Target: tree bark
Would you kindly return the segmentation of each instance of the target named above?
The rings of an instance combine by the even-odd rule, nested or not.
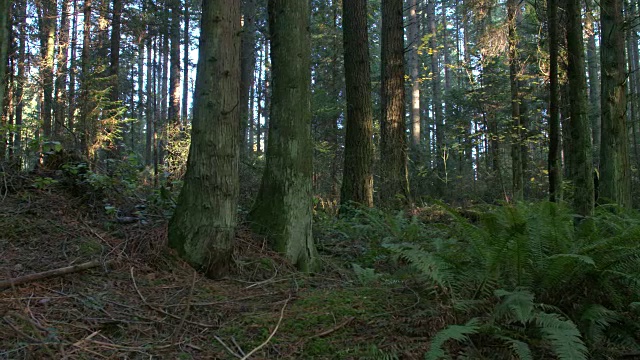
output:
[[[602,160],[600,166],[599,199],[603,202],[610,202],[629,209],[632,203],[631,196],[631,184],[628,143],[628,133],[626,123],[626,85],[623,7],[623,0],[602,0],[600,4],[602,33],[601,42],[601,63],[602,69],[601,90],[601,123],[602,121],[600,156]]]
[[[54,83],[53,78],[53,72],[56,32],[57,6],[57,0],[42,0],[40,4],[40,39],[41,45],[40,62],[40,73],[43,89],[43,105],[42,112],[43,130],[45,137],[49,138],[52,134],[53,87]]]
[[[110,43],[110,67],[111,85],[110,100],[115,103],[119,100],[119,82],[118,78],[120,58],[121,26],[122,5],[122,0],[113,0],[112,23],[112,27]]]
[[[76,76],[77,72],[76,65],[77,41],[78,33],[77,29],[78,23],[78,0],[73,0],[73,18],[71,42],[71,53],[69,77],[68,106],[68,117],[67,126],[74,136],[74,143],[77,139],[77,135],[75,131],[75,113],[77,105],[76,92]]]
[[[518,8],[519,4],[518,0],[507,0],[508,51],[511,103],[512,141],[511,158],[512,156],[512,183],[513,199],[517,201],[523,200],[523,166],[521,146],[522,140],[519,87],[518,73],[519,69],[518,48],[518,37],[516,27],[516,23],[518,16]]]
[[[242,3],[243,28],[242,32],[241,49],[242,53],[241,58],[241,96],[240,100],[241,120],[240,128],[241,150],[241,155],[251,151],[247,145],[248,136],[247,131],[247,127],[251,119],[248,109],[249,105],[249,98],[250,90],[254,83],[254,77],[256,58],[255,54],[256,38],[256,26],[255,22],[256,12],[256,0],[243,0]]]
[[[25,73],[26,63],[27,29],[27,6],[26,2],[18,2],[16,5],[16,16],[18,31],[18,56],[15,97],[15,122],[16,128],[14,138],[14,146],[17,154],[16,159],[21,159],[22,149],[22,134],[23,114],[24,106],[23,89],[26,83]],[[0,0],[0,5],[5,6],[5,10],[9,5],[8,0]],[[0,10],[1,13],[8,14],[8,11],[4,11]],[[7,35],[7,47],[9,39]],[[0,51],[3,49],[0,46]]]
[[[272,67],[272,92],[269,134],[265,171],[255,205],[250,215],[256,229],[269,237],[274,248],[285,255],[291,262],[304,271],[313,271],[317,266],[317,254],[312,236],[312,154],[310,101],[311,95],[310,72],[311,52],[309,26],[310,22],[310,9],[308,1],[269,0],[268,6]]]
[[[343,7],[343,23],[344,59],[347,108],[343,179],[341,189],[341,205],[353,202],[369,207],[373,206],[373,126],[371,94],[370,62],[369,53],[367,15],[367,0],[344,0]]]
[[[170,51],[170,65],[169,98],[168,123],[177,128],[181,124],[180,115],[180,72],[181,74],[180,64],[181,60],[180,55],[180,0],[171,0],[170,6],[171,8],[170,40],[171,44]]]
[[[432,91],[432,105],[433,117],[435,128],[435,167],[439,177],[442,179],[446,178],[445,171],[444,150],[445,152],[444,141],[445,136],[441,95],[440,72],[438,64],[437,36],[437,32],[435,8],[435,0],[428,0],[427,7],[427,13],[429,30],[429,34],[430,72]]]
[[[238,171],[239,143],[238,139],[239,115],[240,41],[240,0],[224,1],[203,1],[198,65],[194,101],[192,140],[184,183],[175,212],[169,224],[169,245],[173,248],[193,266],[212,278],[219,278],[227,274],[231,264],[235,234],[239,185]]]
[[[66,85],[67,87],[68,63],[69,33],[69,19],[71,12],[71,4],[69,0],[63,0],[62,5],[62,10],[60,24],[60,32],[58,40],[58,44],[59,50],[57,58],[57,64],[58,68],[55,80],[55,95],[54,130],[56,137],[62,136],[62,130],[65,125],[65,112],[67,96]]]
[[[91,153],[90,149],[93,143],[93,124],[91,123],[90,116],[91,109],[90,100],[91,74],[90,76],[91,62],[91,24],[92,0],[84,0],[83,43],[81,57],[81,95],[80,102],[81,106],[80,119],[80,127],[81,131],[80,138],[80,147],[83,154],[88,157]]]
[[[549,103],[549,148],[548,161],[549,183],[549,200],[552,202],[558,202],[562,200],[562,167],[560,155],[560,127],[559,104],[558,67],[558,53],[559,47],[558,24],[558,0],[549,0],[547,7],[549,42]]]
[[[599,164],[599,152],[601,140],[601,130],[600,81],[598,67],[599,62],[596,44],[595,24],[596,22],[595,15],[593,11],[593,0],[586,0],[585,30],[587,34],[586,54],[589,90],[589,101],[590,107],[589,112],[589,116],[592,132],[592,139],[594,159],[596,166]]]
[[[381,181],[380,192],[382,204],[395,206],[398,199],[404,202],[410,201],[407,162],[407,148],[405,131],[404,108],[404,70],[403,55],[404,51],[403,36],[403,7],[402,0],[382,0],[381,69],[382,82],[381,91],[381,106],[382,110],[381,123],[381,142],[380,146],[381,156]]]
[[[184,44],[183,71],[182,100],[182,113],[181,117],[183,129],[187,125],[188,119],[188,111],[189,89],[189,62],[190,40],[189,27],[190,19],[189,4],[190,0],[184,0],[184,21],[183,40]]]
[[[594,202],[594,190],[592,156],[591,150],[590,129],[588,118],[587,89],[585,66],[581,11],[580,0],[567,0],[566,7],[567,22],[566,23],[568,62],[567,74],[569,82],[569,90],[570,114],[569,129],[571,140],[571,148],[567,156],[571,165],[570,176],[574,186],[573,206],[576,212],[584,217],[593,214]]]
[[[409,12],[407,28],[407,34],[409,45],[408,58],[408,63],[410,76],[411,94],[410,102],[411,130],[411,142],[415,150],[421,151],[419,149],[422,142],[421,125],[420,90],[420,60],[418,52],[421,43],[420,28],[420,22],[418,18],[418,4],[417,0],[409,0]]]
[[[152,75],[153,71],[152,52],[152,47],[153,41],[150,32],[150,25],[147,26],[146,41],[146,56],[147,60],[146,73],[146,123],[145,139],[146,137],[145,146],[145,159],[146,165],[151,165],[153,160],[153,144],[154,124],[152,86],[153,82]]]

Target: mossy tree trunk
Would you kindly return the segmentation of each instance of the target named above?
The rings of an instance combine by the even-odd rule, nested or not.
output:
[[[606,202],[611,202],[624,207],[631,207],[631,190],[628,140],[628,133],[626,123],[626,106],[625,37],[623,15],[623,0],[602,0],[600,4],[602,33],[601,40],[601,64],[602,68],[601,91],[601,118],[602,126],[601,130],[599,199]]]
[[[344,160],[344,172],[341,190],[341,203],[344,204],[351,201],[369,207],[373,206],[373,177],[372,173],[373,157],[373,139],[370,67],[367,22],[367,0],[345,0],[343,10],[343,24],[345,77],[347,108],[347,118]]]
[[[272,68],[272,88],[268,143],[266,158],[266,166],[255,205],[250,214],[255,230],[266,235],[275,249],[284,254],[294,264],[303,271],[313,271],[317,264],[317,255],[312,235],[312,154],[310,101],[311,95],[310,71],[311,55],[309,26],[310,22],[310,9],[308,1],[269,0],[268,5]]]
[[[587,87],[585,69],[585,55],[584,51],[580,0],[566,0],[566,14],[567,18],[566,27],[568,59],[567,73],[569,82],[569,92],[570,112],[569,129],[571,144],[570,150],[566,156],[570,159],[570,179],[573,183],[574,188],[573,201],[575,211],[582,216],[587,216],[593,214],[594,202],[594,193],[593,170],[589,121],[588,116]]]
[[[231,263],[237,216],[239,139],[238,135],[239,129],[240,29],[240,0],[212,0],[203,2],[199,54],[194,101],[192,139],[184,183],[175,212],[169,224],[169,245],[173,248],[194,267],[204,272],[208,277],[219,278],[227,273]]]
[[[403,56],[404,52],[403,13],[403,0],[382,0],[381,73],[382,78],[381,99],[382,106],[381,129],[381,180],[380,193],[382,204],[391,205],[399,200],[404,203],[410,200],[407,163],[407,149],[405,129],[404,67]]]

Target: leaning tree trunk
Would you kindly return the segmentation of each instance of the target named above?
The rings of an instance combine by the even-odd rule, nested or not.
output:
[[[602,129],[601,133],[599,199],[606,202],[611,202],[624,207],[631,207],[631,189],[628,138],[626,123],[626,85],[624,31],[622,0],[601,0],[601,24],[602,28],[601,47],[601,64],[602,68],[601,91],[601,114]]]
[[[403,55],[404,51],[403,40],[403,7],[402,0],[382,0],[382,28],[381,57],[382,65],[381,69],[382,79],[381,100],[382,106],[381,129],[381,184],[380,189],[381,201],[385,204],[390,205],[398,199],[404,202],[410,201],[407,164],[407,148],[405,131],[404,108],[404,72]]]
[[[195,88],[192,138],[184,183],[175,212],[169,224],[169,245],[173,248],[194,267],[204,272],[208,277],[219,278],[227,274],[232,260],[237,214],[237,200],[239,191],[238,162],[239,90],[240,64],[240,0],[203,1],[198,67]]]
[[[367,22],[367,0],[345,0],[343,6],[343,19],[344,55],[347,113],[347,119],[344,158],[344,171],[341,189],[341,203],[354,202],[369,207],[373,206],[373,176],[372,172],[373,160],[373,127],[371,95],[371,87]]]
[[[291,262],[304,271],[313,270],[317,265],[317,255],[312,236],[312,154],[310,97],[311,99],[310,78],[311,53],[309,28],[310,18],[310,9],[308,1],[269,0],[268,6],[269,20],[269,32],[271,40],[272,78],[272,91],[268,145],[266,159],[266,166],[258,196],[250,217],[258,231],[267,235],[277,251],[284,253]]]
[[[570,176],[574,186],[574,208],[577,213],[583,216],[588,216],[593,213],[594,203],[594,192],[593,171],[589,122],[588,117],[587,88],[586,81],[584,51],[580,0],[567,0],[566,9],[567,22],[566,26],[568,58],[568,65],[567,72],[569,83],[569,91],[570,113],[569,130],[571,142],[570,150],[567,155],[571,167]]]

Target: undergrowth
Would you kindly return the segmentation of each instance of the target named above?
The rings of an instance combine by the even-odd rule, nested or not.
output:
[[[422,280],[423,287],[447,310],[448,325],[432,338],[425,358],[512,359],[556,358],[563,359],[606,359],[633,356],[640,351],[638,342],[640,299],[640,217],[636,212],[601,206],[593,217],[580,221],[565,206],[552,203],[522,204],[488,208],[479,218],[469,219],[443,206],[437,210],[448,212],[447,222],[426,222],[421,215],[407,216],[403,213],[392,214],[370,209],[351,209],[346,216],[318,222],[324,241],[333,245],[348,242],[361,249],[353,252],[353,259],[364,266],[353,266],[360,273],[369,266],[384,270],[384,263],[400,264],[407,263],[413,270],[411,277]]]

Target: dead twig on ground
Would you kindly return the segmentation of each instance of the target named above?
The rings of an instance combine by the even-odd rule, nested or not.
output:
[[[60,276],[93,268],[101,266],[103,263],[100,261],[91,261],[82,264],[60,268],[37,273],[0,281],[0,290],[31,282],[48,278]],[[110,264],[113,261],[109,261],[103,264],[106,265]]]
[[[354,317],[349,317],[344,321],[337,325],[331,328],[316,334],[307,338],[307,340],[311,340],[312,339],[326,336],[342,328],[347,325],[356,318]]]
[[[285,301],[280,313],[280,316],[277,323],[275,327],[269,336],[266,340],[243,357],[242,356],[241,360],[245,360],[247,359],[256,352],[260,350],[263,347],[267,345],[276,333],[284,317],[284,311],[288,303],[292,296],[288,296],[290,297]]]

